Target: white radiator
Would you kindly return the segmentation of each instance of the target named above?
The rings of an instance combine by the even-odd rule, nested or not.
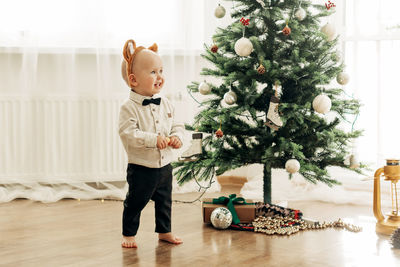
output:
[[[0,97],[0,183],[28,182],[62,183],[112,181],[125,180],[126,170],[126,156],[118,135],[118,124],[119,108],[123,98],[96,99],[95,97],[85,99],[70,97]]]

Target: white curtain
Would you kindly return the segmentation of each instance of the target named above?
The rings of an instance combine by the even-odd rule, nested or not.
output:
[[[126,157],[118,135],[118,117],[120,104],[129,94],[129,89],[121,78],[122,47],[127,39],[134,39],[138,45],[149,46],[156,42],[163,60],[166,78],[163,93],[175,102],[182,121],[191,121],[197,105],[186,95],[186,86],[193,80],[199,80],[202,63],[200,56],[210,24],[209,13],[204,10],[211,7],[210,1],[185,0],[155,1],[124,0],[102,1],[39,0],[35,1],[24,0],[6,1],[1,0],[0,7],[0,201],[9,201],[19,196],[44,201],[54,201],[63,197],[88,198],[109,196],[123,198],[124,190],[119,190],[124,184],[126,169]]]
[[[114,197],[123,199],[126,162],[126,158],[117,133],[119,105],[130,91],[121,79],[120,69],[122,46],[127,39],[134,38],[140,46],[158,42],[166,73],[164,92],[175,104],[183,121],[191,122],[199,105],[187,95],[186,86],[192,81],[203,81],[199,71],[208,63],[199,57],[204,43],[212,44],[211,37],[217,26],[224,27],[230,23],[231,1],[220,1],[228,12],[224,19],[215,19],[214,10],[218,2],[211,0],[130,1],[126,0],[100,1],[0,0],[0,202],[22,197],[43,201],[55,201],[63,197],[88,198]],[[321,23],[329,22],[334,24],[340,37],[339,49],[343,55],[350,81],[345,87],[348,96],[360,99],[363,105],[360,116],[351,124],[343,125],[347,129],[364,129],[364,135],[355,144],[355,151],[361,161],[368,161],[373,169],[384,164],[384,158],[399,156],[400,140],[397,136],[397,119],[400,107],[397,103],[400,92],[397,80],[400,58],[400,22],[397,15],[400,2],[395,0],[337,0],[332,2],[336,4],[336,14]],[[309,199],[348,203],[370,204],[372,197],[372,183],[353,173],[331,168],[332,176],[342,182],[344,186],[331,189],[324,186],[307,184],[298,176],[287,182],[287,173],[275,169],[273,177],[273,200]],[[262,174],[259,165],[231,172],[232,174],[247,175],[249,179],[244,191],[245,197],[262,198],[261,184]],[[175,183],[174,192],[196,191],[198,187],[194,183],[179,187]],[[191,144],[188,133],[184,149]],[[318,0],[321,5],[328,1]]]
[[[360,159],[369,162],[374,167],[383,166],[386,158],[400,158],[400,138],[398,138],[398,117],[400,113],[400,85],[398,81],[400,65],[400,20],[398,14],[400,2],[395,0],[383,0],[379,1],[367,0],[347,0],[345,4],[345,30],[343,38],[346,58],[347,71],[351,78],[348,87],[352,88],[355,97],[361,99],[362,106],[360,115],[355,124],[357,128],[364,129],[364,134],[358,141],[356,145]]]

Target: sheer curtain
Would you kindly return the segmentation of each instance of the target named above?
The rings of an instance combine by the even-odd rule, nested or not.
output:
[[[210,1],[198,1],[194,0],[148,1],[117,0],[113,1],[17,0],[13,1],[0,1],[0,143],[0,202],[22,197],[43,201],[55,201],[64,197],[83,198],[112,197],[123,198],[125,193],[123,189],[125,177],[126,157],[118,135],[118,117],[120,104],[129,94],[129,89],[122,80],[120,70],[124,41],[132,38],[140,45],[149,46],[155,42],[159,45],[159,53],[163,59],[166,78],[164,92],[178,107],[181,120],[190,121],[197,106],[186,94],[186,85],[193,80],[199,80],[202,61],[199,56],[206,40],[206,31],[210,23],[204,10],[210,6]]]
[[[232,2],[207,0],[134,1],[130,0],[100,1],[0,0],[0,202],[22,197],[43,201],[55,201],[64,197],[85,198],[124,197],[126,158],[117,133],[119,105],[127,95],[129,90],[122,80],[120,72],[122,46],[126,39],[134,38],[140,46],[158,42],[166,73],[165,95],[175,102],[181,120],[190,122],[199,105],[188,96],[185,88],[192,80],[202,81],[201,68],[207,64],[199,56],[203,50],[203,43],[212,44],[211,37],[217,26],[223,27],[231,22],[230,13]],[[355,120],[354,128],[364,129],[364,135],[355,144],[355,151],[361,161],[370,163],[373,170],[384,163],[385,158],[399,156],[400,140],[397,136],[397,117],[400,107],[397,103],[400,92],[397,81],[400,58],[400,22],[397,15],[400,5],[397,0],[336,0],[336,13],[326,20],[335,25],[340,37],[339,49],[342,53],[351,81],[344,87],[348,95],[360,99],[363,105],[360,116]],[[372,182],[363,180],[352,172],[331,168],[330,174],[344,184],[340,187],[329,188],[322,184],[314,185],[306,183],[299,175],[289,182],[284,170],[273,170],[273,200],[318,200],[346,203],[370,204],[372,199]],[[243,192],[244,197],[262,199],[262,171],[259,165],[232,171],[232,174],[249,176]],[[214,10],[219,2],[226,7],[227,15],[222,19],[214,18]],[[196,191],[197,187],[189,184],[182,187],[174,186],[175,192]],[[188,134],[184,149],[190,144]],[[323,4],[328,1],[312,1]]]
[[[351,77],[349,87],[354,88],[354,95],[361,100],[363,106],[359,117],[356,123],[357,127],[364,129],[364,135],[357,143],[357,149],[361,159],[371,163],[375,168],[384,164],[386,158],[400,158],[400,140],[398,136],[398,125],[397,118],[400,113],[400,86],[398,82],[400,63],[400,20],[398,14],[400,2],[395,0],[368,1],[352,0],[345,2],[345,34],[343,39],[345,49],[347,69]]]

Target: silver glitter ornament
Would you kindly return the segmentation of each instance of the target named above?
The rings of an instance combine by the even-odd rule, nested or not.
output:
[[[232,221],[232,215],[230,211],[226,208],[222,207],[218,207],[212,211],[210,219],[213,226],[218,229],[226,229],[231,225]]]

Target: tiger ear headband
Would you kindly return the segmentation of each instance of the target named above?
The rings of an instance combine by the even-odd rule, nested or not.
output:
[[[127,76],[128,78],[131,73],[132,75],[132,66],[135,56],[142,50],[146,48],[142,46],[136,47],[136,44],[134,40],[131,39],[127,41],[126,42],[123,49],[123,55],[126,62],[126,70]],[[147,48],[150,50],[156,52],[158,51],[158,47],[156,43],[155,43],[151,46]]]

